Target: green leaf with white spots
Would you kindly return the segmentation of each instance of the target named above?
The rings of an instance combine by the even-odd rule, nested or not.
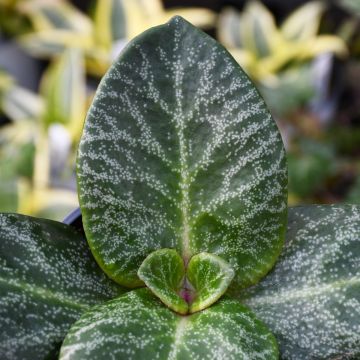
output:
[[[183,260],[176,250],[170,249],[160,249],[150,254],[141,265],[138,271],[138,276],[155,295],[171,309],[181,314],[187,314],[188,310],[188,304],[181,296],[181,290],[182,290],[185,278],[185,268]]]
[[[234,272],[227,262],[226,262],[218,256],[207,253],[201,253],[192,257],[187,268],[187,279],[195,290],[194,298],[192,301],[189,308],[189,312],[192,313],[202,310],[208,307],[218,300],[225,292],[230,284],[234,276]]]
[[[289,209],[289,222],[287,236],[287,244],[274,270],[259,284],[243,293],[240,297],[270,328],[278,339],[282,359],[290,360],[325,359],[360,359],[360,207],[347,205],[333,206],[308,206]]]
[[[105,272],[120,284],[132,287],[140,286],[137,271],[143,260],[153,251],[163,248],[175,248],[186,262],[194,255],[203,252],[216,254],[228,262],[235,272],[233,284],[240,289],[255,283],[267,273],[275,262],[282,248],[285,231],[287,205],[287,173],[284,149],[277,127],[256,89],[229,53],[213,39],[181,18],[175,17],[169,23],[149,30],[136,38],[128,45],[103,79],[88,114],[79,150],[77,171],[80,202],[85,230],[92,252]]]
[[[213,306],[201,312],[186,316],[179,315],[168,309],[147,289],[138,289],[130,292],[116,299],[93,308],[84,314],[72,327],[65,339],[60,352],[60,360],[108,359],[110,354],[117,359],[166,359],[170,360],[179,359],[210,360],[214,359],[239,360],[274,360],[278,358],[278,351],[275,339],[261,321],[257,320],[253,313],[246,307],[235,300],[223,299]]]
[[[49,220],[37,219],[21,215],[7,214],[0,214],[0,359],[5,360],[31,360],[55,358],[62,342],[70,326],[79,318],[82,313],[94,305],[114,297],[125,292],[117,284],[108,279],[95,262],[83,236],[69,226]]]

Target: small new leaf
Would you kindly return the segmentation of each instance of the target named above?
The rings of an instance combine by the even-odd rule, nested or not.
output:
[[[227,262],[220,258],[219,256],[207,253],[201,253],[192,257],[188,265],[187,272],[187,278],[196,291],[196,295],[189,308],[189,312],[192,313],[202,310],[208,307],[218,300],[225,292],[230,284],[234,276],[234,272]]]
[[[185,269],[183,260],[176,250],[170,249],[161,249],[150,254],[144,261],[138,271],[138,276],[151,290],[166,305],[171,309],[181,314],[186,314],[188,311],[188,304],[180,295],[181,287],[183,286],[185,274]]]
[[[186,269],[183,260],[176,250],[170,249],[162,249],[153,252],[147,257],[141,265],[138,271],[138,276],[161,301],[171,309],[180,314],[193,313],[204,309],[208,307],[218,300],[226,291],[234,276],[234,272],[227,262],[220,258],[219,256],[207,253],[201,253],[192,257]]]

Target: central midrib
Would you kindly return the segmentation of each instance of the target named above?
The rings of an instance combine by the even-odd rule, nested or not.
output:
[[[168,357],[169,360],[175,360],[177,357],[178,351],[184,335],[187,323],[188,323],[188,316],[181,316],[176,326],[176,329],[174,337],[174,342],[173,347],[172,347]]]
[[[185,125],[184,118],[184,114],[181,101],[182,95],[182,68],[179,59],[177,64],[176,62],[175,73],[175,92],[177,108],[175,118],[178,122],[176,128],[179,141],[180,163],[180,182],[181,204],[182,228],[181,242],[182,240],[181,248],[182,256],[186,265],[191,255],[190,248],[190,236],[189,213],[189,181],[188,158],[188,151],[184,134]]]

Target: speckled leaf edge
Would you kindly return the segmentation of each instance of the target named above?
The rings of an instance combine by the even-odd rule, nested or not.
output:
[[[316,205],[290,208],[286,245],[273,271],[258,285],[243,292],[239,297],[243,301],[268,325],[278,340],[282,359],[290,360],[325,359],[342,359],[357,360],[360,356],[360,205]]]

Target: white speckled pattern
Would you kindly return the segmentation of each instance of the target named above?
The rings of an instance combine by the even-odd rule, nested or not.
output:
[[[54,358],[67,331],[83,312],[93,305],[112,298],[124,292],[117,284],[107,278],[98,266],[92,256],[84,237],[67,225],[44,219],[38,219],[16,214],[0,214],[0,360],[13,360]]]
[[[132,287],[141,285],[135,273],[145,257],[154,250],[162,248],[176,248],[186,260],[198,252],[214,253],[227,260],[236,272],[234,284],[239,287],[245,287],[257,281],[271,268],[281,250],[285,229],[287,205],[287,175],[285,154],[279,132],[263,101],[245,74],[225,49],[214,40],[179,17],[175,17],[168,23],[145,32],[128,45],[103,79],[87,117],[78,157],[78,184],[85,229],[91,249],[105,272],[121,284]]]
[[[149,359],[172,360],[179,359],[188,360],[278,360],[278,350],[274,337],[268,330],[246,307],[235,300],[223,299],[208,309],[188,316],[181,316],[168,309],[147,289],[138,289],[130,292],[108,303],[95,307],[83,315],[79,321],[74,324],[63,343],[60,355],[60,360],[82,360],[89,359],[93,360],[112,359],[140,360]]]
[[[245,299],[245,303],[271,328],[278,340],[283,359],[292,360],[325,359],[338,359],[355,360],[360,358],[360,207],[348,205],[334,205],[330,206],[313,206],[290,208],[286,246],[274,269],[260,284],[240,295],[240,299]]]

